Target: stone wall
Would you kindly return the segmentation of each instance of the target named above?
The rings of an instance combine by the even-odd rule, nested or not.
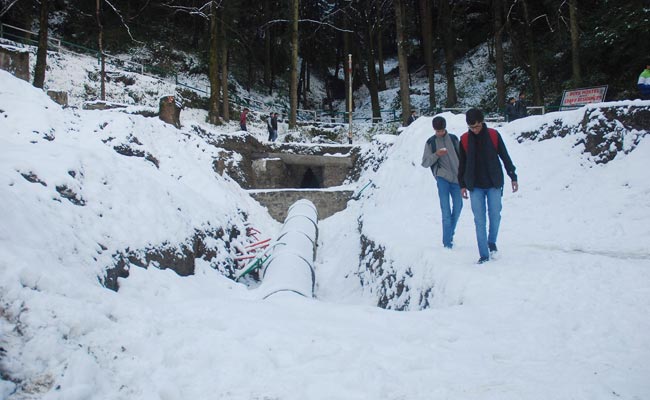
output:
[[[286,217],[288,208],[295,202],[300,199],[304,198],[312,201],[317,208],[319,221],[333,215],[333,214],[346,208],[348,202],[353,194],[353,191],[345,190],[338,191],[318,190],[288,190],[265,191],[250,191],[251,196],[263,205],[268,208],[270,215],[279,222],[283,222]]]
[[[0,45],[0,68],[9,72],[19,78],[29,82],[30,81],[29,68],[29,52],[12,46],[4,46]]]

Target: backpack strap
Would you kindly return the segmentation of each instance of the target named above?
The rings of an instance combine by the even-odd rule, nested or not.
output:
[[[495,149],[496,150],[498,151],[498,133],[495,129],[489,128],[488,127],[488,132],[490,136],[492,142]]]
[[[455,151],[456,151],[457,156],[459,156],[459,140],[457,136],[453,134],[449,134]]]
[[[432,151],[432,153],[435,153],[437,149],[436,142],[436,135],[432,135],[427,141],[428,144],[430,144]]]
[[[488,129],[488,133],[495,149],[496,150],[498,151],[498,133],[495,129],[489,128]],[[464,133],[461,137],[461,144],[466,153],[468,150],[468,137],[469,139],[468,133]]]

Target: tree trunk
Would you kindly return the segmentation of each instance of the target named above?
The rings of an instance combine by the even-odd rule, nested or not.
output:
[[[299,0],[292,0],[291,3],[292,10],[291,11],[291,68],[290,77],[290,104],[289,129],[295,129],[297,122],[298,92],[298,31],[299,9]]]
[[[543,104],[543,96],[539,76],[539,70],[537,56],[537,52],[534,40],[530,19],[527,0],[522,0],[523,10],[524,10],[525,28],[525,34],[528,48],[529,70],[530,77],[533,88],[534,105],[539,105]]]
[[[211,0],[210,34],[209,65],[209,71],[210,93],[208,119],[211,124],[217,125],[221,124],[219,113],[220,91],[219,62],[218,24],[217,9],[218,4],[216,0]]]
[[[503,34],[504,28],[502,16],[503,5],[501,0],[493,0],[494,32],[495,65],[496,69],[497,108],[500,110],[505,110],[506,94],[504,71],[505,71],[504,62],[503,39]]]
[[[302,99],[303,103],[303,108],[305,108],[303,94],[304,96],[305,76],[305,66],[306,62],[304,56],[301,61],[300,66],[298,85],[297,91],[298,93],[298,108],[300,108],[300,102]]]
[[[378,28],[377,35],[377,50],[378,74],[378,88],[381,92],[381,90],[386,90],[387,86],[386,83],[384,66],[383,47],[383,26],[380,21]]]
[[[229,111],[229,100],[228,77],[229,70],[228,67],[228,44],[226,36],[226,30],[224,21],[225,13],[223,10],[221,13],[220,36],[219,43],[221,47],[220,61],[221,67],[221,76],[220,85],[222,93],[222,115],[225,122],[230,122]],[[222,6],[225,7],[225,1]]]
[[[44,84],[47,61],[48,35],[48,10],[49,0],[41,0],[39,27],[38,46],[34,77],[33,86],[39,88],[43,88]]]
[[[402,113],[402,120],[403,126],[407,126],[410,113],[410,98],[409,79],[407,57],[405,46],[405,42],[403,20],[403,0],[397,0],[394,2],[395,12],[396,30],[400,84],[400,94]]]
[[[344,31],[343,36],[343,63],[345,91],[346,106],[345,111],[347,112],[352,109],[353,106],[350,103],[351,100],[349,95],[350,89],[351,91],[350,84],[351,81],[350,76],[351,72],[349,64],[349,54],[351,54],[350,33]],[[344,28],[347,30],[349,27],[348,17],[344,15]]]
[[[421,25],[421,32],[423,40],[422,44],[422,48],[427,74],[429,93],[429,112],[434,114],[436,109],[435,90],[435,74],[433,54],[433,30],[432,15],[431,0],[419,0]]]
[[[271,27],[267,25],[264,40],[264,81],[266,85],[269,89],[269,95],[272,95],[272,73],[271,62],[272,58],[271,56],[272,48]],[[270,0],[264,0],[263,7],[264,16],[267,21],[271,20],[270,4]]]
[[[376,123],[381,121],[381,109],[379,101],[377,76],[376,67],[376,61],[374,56],[373,39],[373,34],[372,27],[369,22],[367,29],[366,59],[368,78],[368,87],[371,101],[372,115],[372,122]]]
[[[454,65],[456,61],[454,57],[454,43],[455,37],[453,31],[453,26],[451,22],[451,11],[449,8],[449,3],[446,1],[441,1],[439,13],[440,15],[440,33],[442,37],[443,45],[445,52],[445,75],[447,78],[447,99],[446,103],[447,107],[452,107],[458,103],[458,96],[456,93],[456,81],[454,77]]]
[[[105,58],[103,48],[103,26],[101,20],[101,0],[96,0],[96,18],[99,30],[98,39],[98,43],[100,62],[100,98],[102,101],[105,100],[105,96],[106,92],[105,85],[106,78],[105,69]]]
[[[574,84],[578,87],[580,87],[582,83],[581,71],[580,67],[579,46],[578,13],[577,4],[578,0],[569,0],[570,20],[571,43],[572,51],[572,71]]]

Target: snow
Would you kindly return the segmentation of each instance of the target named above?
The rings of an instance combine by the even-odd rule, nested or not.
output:
[[[498,259],[479,266],[471,210],[466,201],[452,251],[443,249],[437,193],[430,171],[419,166],[425,140],[431,135],[431,117],[421,117],[398,136],[379,135],[374,143],[393,144],[378,169],[366,169],[357,183],[359,189],[372,182],[348,208],[319,223],[315,299],[283,293],[262,301],[253,290],[227,279],[207,261],[198,259],[194,276],[181,277],[168,269],[132,267],[116,293],[101,286],[98,280],[115,252],[186,241],[198,228],[235,226],[244,230],[243,214],[266,235],[274,238],[282,227],[234,181],[213,172],[212,165],[220,150],[192,132],[200,126],[212,135],[234,134],[235,127],[211,128],[201,120],[184,119],[181,131],[155,119],[113,111],[89,111],[59,107],[38,90],[0,70],[0,201],[0,393],[1,399],[315,399],[611,399],[645,399],[650,397],[650,247],[650,183],[647,178],[650,144],[646,136],[635,149],[606,164],[595,164],[570,135],[538,142],[515,140],[516,136],[561,119],[567,127],[579,123],[587,108],[526,118],[498,126],[518,172],[520,192],[505,191]],[[364,236],[386,247],[384,256],[398,272],[409,268],[411,290],[431,290],[428,309],[399,312],[377,308],[374,294],[359,286],[360,221]],[[449,132],[460,134],[467,129],[464,116],[445,112]],[[113,149],[121,145],[142,152],[142,157],[120,155]],[[65,184],[84,205],[75,204],[56,189]],[[649,106],[649,102],[632,101],[625,104]],[[364,152],[376,144],[362,143]]]

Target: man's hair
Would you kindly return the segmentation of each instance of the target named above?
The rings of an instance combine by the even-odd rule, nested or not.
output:
[[[432,126],[434,129],[435,130],[442,130],[446,128],[446,121],[443,117],[437,116],[438,117],[434,117],[432,121]]]
[[[479,109],[475,108],[470,108],[466,113],[466,121],[468,125],[473,125],[479,122],[484,122],[484,116],[482,112]]]

